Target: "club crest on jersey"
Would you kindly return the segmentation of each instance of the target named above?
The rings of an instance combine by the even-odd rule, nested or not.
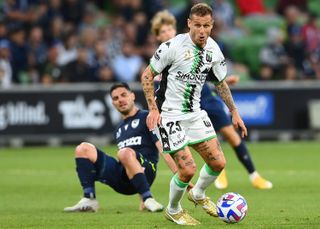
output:
[[[207,51],[206,54],[206,61],[208,62],[212,62],[213,56],[213,52],[211,51]]]
[[[132,128],[136,128],[139,124],[140,119],[139,121],[139,119],[134,119],[131,123]]]
[[[187,50],[184,56],[185,60],[189,59],[193,57],[193,52],[190,48],[189,50]]]

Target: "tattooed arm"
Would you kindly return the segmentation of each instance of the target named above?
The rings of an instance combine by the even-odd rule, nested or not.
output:
[[[242,131],[242,137],[248,136],[247,135],[247,129],[245,125],[238,112],[235,104],[230,90],[228,84],[227,86],[227,82],[224,80],[219,84],[215,86],[216,90],[227,106],[229,110],[232,115],[232,119],[233,125],[237,128],[241,127],[240,128]]]
[[[149,129],[149,130],[153,130],[157,124],[160,124],[160,116],[159,111],[156,104],[154,92],[154,84],[153,79],[156,75],[156,73],[152,70],[150,66],[148,66],[144,71],[141,76],[141,82],[146,100],[148,105],[149,111],[149,113],[147,119],[147,125]]]
[[[231,112],[236,109],[236,105],[235,104],[230,90],[228,85],[226,81],[225,80],[220,83],[216,85],[215,86],[217,92],[223,100],[225,104],[226,104],[229,109],[230,113]]]

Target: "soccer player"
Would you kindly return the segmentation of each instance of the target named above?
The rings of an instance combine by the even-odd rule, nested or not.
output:
[[[84,142],[78,145],[75,150],[75,155],[76,169],[83,191],[83,198],[75,205],[71,207],[66,207],[63,211],[70,212],[76,212],[80,211],[89,212],[96,212],[99,207],[95,191],[95,181],[99,181],[109,186],[119,193],[127,195],[139,194],[143,203],[142,207],[152,212],[163,211],[163,206],[154,199],[150,191],[150,187],[155,179],[159,154],[162,150],[161,144],[155,134],[147,128],[146,119],[148,112],[143,110],[139,110],[134,102],[135,96],[126,83],[116,83],[111,87],[110,91],[113,105],[122,115],[123,120],[115,132],[115,137],[119,150],[117,153],[117,160],[103,152],[90,143]],[[168,155],[162,155],[169,167],[174,172],[178,171],[172,158]]]
[[[188,22],[189,32],[175,37],[161,44],[151,59],[149,65],[141,75],[141,81],[149,110],[147,125],[150,130],[158,129],[164,152],[171,154],[179,170],[170,181],[169,203],[164,214],[168,220],[181,225],[196,225],[201,223],[190,216],[181,206],[181,199],[196,170],[196,166],[190,150],[189,145],[198,152],[205,161],[205,165],[201,168],[199,177],[195,185],[188,193],[188,199],[194,203],[201,205],[204,210],[212,216],[217,216],[216,206],[205,194],[205,190],[213,183],[225,166],[225,159],[212,124],[206,112],[200,109],[200,99],[201,91],[209,72],[213,72],[212,80],[215,82],[217,91],[231,112],[233,124],[241,130],[242,137],[247,136],[247,130],[237,110],[229,88],[225,81],[226,73],[226,65],[223,54],[214,40],[209,37],[213,24],[212,8],[204,3],[198,3],[191,8]],[[161,72],[162,78],[155,100],[153,78]]]
[[[253,186],[258,189],[272,189],[272,183],[260,176],[255,167],[245,143],[240,137],[236,130],[232,125],[230,117],[224,110],[223,101],[212,91],[206,82],[201,92],[201,99],[200,104],[202,109],[206,111],[211,121],[214,125],[215,130],[221,133],[234,150],[238,158],[249,174],[249,178]],[[153,18],[151,22],[151,31],[156,37],[158,41],[162,43],[167,41],[176,35],[176,19],[168,10],[164,10],[157,13]],[[223,189],[227,188],[228,184],[225,168],[215,181],[215,186],[219,189]],[[239,80],[239,76],[229,76],[225,79],[229,85],[236,84]]]

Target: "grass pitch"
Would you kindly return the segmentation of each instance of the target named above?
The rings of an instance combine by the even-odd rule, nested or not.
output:
[[[138,196],[125,196],[118,194],[108,187],[96,182],[97,194],[101,209],[96,213],[64,213],[62,209],[78,202],[81,197],[81,189],[75,171],[73,147],[50,148],[46,147],[28,147],[19,149],[0,148],[0,228],[125,228],[178,228],[179,226],[167,221],[161,213],[138,212]],[[247,217],[241,222],[233,225],[229,225],[216,218],[209,217],[200,207],[195,208],[184,195],[183,205],[201,224],[196,228],[309,228],[319,228],[320,220],[319,204],[320,200],[320,183],[319,178],[320,142],[294,142],[289,143],[255,143],[247,144],[259,172],[265,177],[273,182],[274,186],[273,190],[255,190],[249,182],[247,174],[236,158],[229,146],[222,144],[228,162],[227,167],[227,173],[229,180],[229,187],[225,190],[216,190],[212,185],[206,193],[216,200],[224,193],[230,191],[238,192],[246,198],[249,208]],[[157,179],[152,187],[152,191],[157,200],[166,205],[168,200],[168,185],[172,175],[161,159],[158,169]],[[115,147],[104,147],[105,151],[112,155],[116,151]],[[198,171],[203,164],[198,155],[194,154],[198,167]]]

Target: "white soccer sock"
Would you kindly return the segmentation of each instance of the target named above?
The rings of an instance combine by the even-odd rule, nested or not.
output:
[[[180,212],[182,209],[180,202],[183,196],[188,185],[188,183],[183,182],[180,180],[179,179],[177,174],[173,176],[170,182],[169,200],[168,209],[168,210],[170,214],[174,214]]]
[[[201,199],[205,198],[205,192],[206,188],[210,186],[216,179],[219,176],[220,172],[215,172],[206,164],[201,168],[199,177],[195,185],[192,189],[192,193],[195,199]]]
[[[249,174],[249,178],[251,182],[252,181],[258,177],[260,176],[258,172],[256,171],[252,172],[254,173]]]

